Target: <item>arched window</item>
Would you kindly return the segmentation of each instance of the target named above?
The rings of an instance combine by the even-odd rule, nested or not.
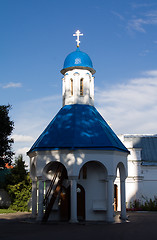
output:
[[[71,96],[73,96],[73,79],[71,79]]]
[[[81,78],[80,81],[80,96],[83,96],[83,78]]]

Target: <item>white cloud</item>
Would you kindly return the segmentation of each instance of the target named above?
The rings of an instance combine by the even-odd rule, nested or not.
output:
[[[157,25],[157,11],[148,11],[145,13],[141,14],[141,17],[139,17],[133,16],[132,19],[129,20],[127,24],[127,29],[130,33],[135,31],[139,32],[146,33],[146,31],[145,26],[150,25]]]
[[[123,16],[117,12],[113,11],[111,11],[112,14],[116,16],[121,20],[123,20],[121,21],[125,20]]]
[[[22,84],[20,83],[15,83],[11,82],[3,86],[3,88],[18,88],[22,87]]]
[[[137,18],[133,19],[131,19],[128,23],[127,28],[129,32],[134,31],[136,31],[144,33],[146,32],[143,26],[145,24],[146,24],[148,23],[144,20],[140,18],[139,19]]]
[[[12,134],[12,139],[13,137],[14,141],[19,142],[30,142],[34,141],[34,138],[32,136],[20,135],[14,134],[13,136]]]
[[[13,145],[14,152],[16,153],[16,157],[19,154],[23,154],[24,160],[28,162],[28,157],[26,156],[26,152],[29,151],[34,142],[36,141],[39,136],[47,126],[49,123],[60,109],[61,107],[61,96],[55,95],[51,96],[47,96],[42,98],[40,98],[19,103],[16,107],[11,110],[14,111],[14,118],[15,128],[13,132],[13,136],[11,137],[14,137],[15,141]]]
[[[19,149],[17,149],[16,154],[17,155],[22,154],[22,155],[26,156],[26,154],[29,150],[29,148],[25,147]]]
[[[21,153],[23,156],[23,160],[24,160],[27,167],[26,168],[28,171],[30,167],[29,164],[30,166],[30,161],[28,156],[26,154],[29,150],[29,148],[25,147],[17,149],[15,157],[18,157]]]
[[[96,104],[101,114],[104,116],[105,120],[110,122],[112,127],[117,134],[124,133],[156,133],[157,131],[157,86],[157,70],[153,70],[151,71],[147,71],[143,73],[144,77],[140,78],[130,79],[127,83],[123,84],[118,84],[114,86],[109,87],[105,90],[97,89],[95,94]]]
[[[144,75],[153,77],[157,77],[157,70],[151,70],[143,72]]]

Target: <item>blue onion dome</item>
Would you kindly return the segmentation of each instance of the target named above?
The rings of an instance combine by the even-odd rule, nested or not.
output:
[[[93,69],[93,65],[91,60],[89,56],[87,56],[89,55],[81,51],[80,50],[78,46],[76,50],[76,51],[73,52],[68,55],[65,60],[64,63],[63,69],[61,71],[62,75],[63,74],[68,71],[76,68],[77,69],[85,69],[89,70],[93,75],[96,71]]]

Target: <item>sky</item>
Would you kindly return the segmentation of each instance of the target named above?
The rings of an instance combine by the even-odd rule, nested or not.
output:
[[[56,114],[62,106],[62,75],[60,71],[63,67],[64,60],[69,53],[76,50],[76,38],[72,35],[79,29],[84,35],[80,37],[80,50],[87,53],[91,58],[95,71],[95,106],[103,117],[110,125],[116,134],[157,134],[157,15],[157,0],[78,0],[80,1],[69,0],[0,0],[0,105],[11,104],[10,117],[14,122],[14,130],[11,137],[15,138],[14,139],[13,149],[17,155],[22,153],[27,164],[30,163],[26,153]]]

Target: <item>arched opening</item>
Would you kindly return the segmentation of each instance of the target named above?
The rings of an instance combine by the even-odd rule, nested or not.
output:
[[[114,211],[117,211],[118,207],[118,185],[116,184],[114,184]]]
[[[43,179],[48,180],[52,180],[56,172],[59,171],[64,177],[66,179],[68,178],[67,173],[67,171],[65,167],[62,163],[58,162],[54,161],[56,162],[51,162],[46,165],[43,171]]]
[[[80,96],[83,96],[84,87],[83,82],[83,78],[81,78],[80,81]]]
[[[43,179],[45,179],[45,183],[44,190],[45,194],[44,195],[44,202],[45,209],[43,219],[43,221],[47,221],[48,219],[55,220],[69,220],[69,198],[68,179],[67,171],[65,167],[62,163],[58,162],[50,162],[50,163],[46,165],[43,171]]]
[[[70,186],[67,187],[67,188],[63,186],[62,185],[60,196],[60,220],[65,221],[69,221],[70,219]]]
[[[81,186],[83,185],[77,184],[77,217],[79,221],[81,221],[85,220],[85,191],[83,187]]]
[[[71,77],[70,81],[71,89],[71,96],[73,96],[73,79]]]
[[[118,187],[113,189],[115,190],[114,195],[114,210],[116,211],[121,211],[121,218],[124,219],[126,218],[126,208],[125,191],[125,180],[127,175],[126,174],[126,169],[123,163],[121,162],[119,162],[117,166],[116,172],[116,176],[117,176],[114,183],[116,183],[113,185]],[[117,196],[116,194],[117,191]],[[117,207],[117,210],[116,209]]]
[[[101,221],[106,220],[107,202],[107,170],[103,164],[97,161],[90,161],[86,163],[85,163],[80,170],[79,175],[78,184],[83,187],[82,194],[83,195],[84,193],[84,203],[85,201],[84,209],[86,210],[79,210],[85,213],[81,215],[84,216],[85,220],[90,221],[100,220]],[[78,203],[78,208],[80,207]]]

